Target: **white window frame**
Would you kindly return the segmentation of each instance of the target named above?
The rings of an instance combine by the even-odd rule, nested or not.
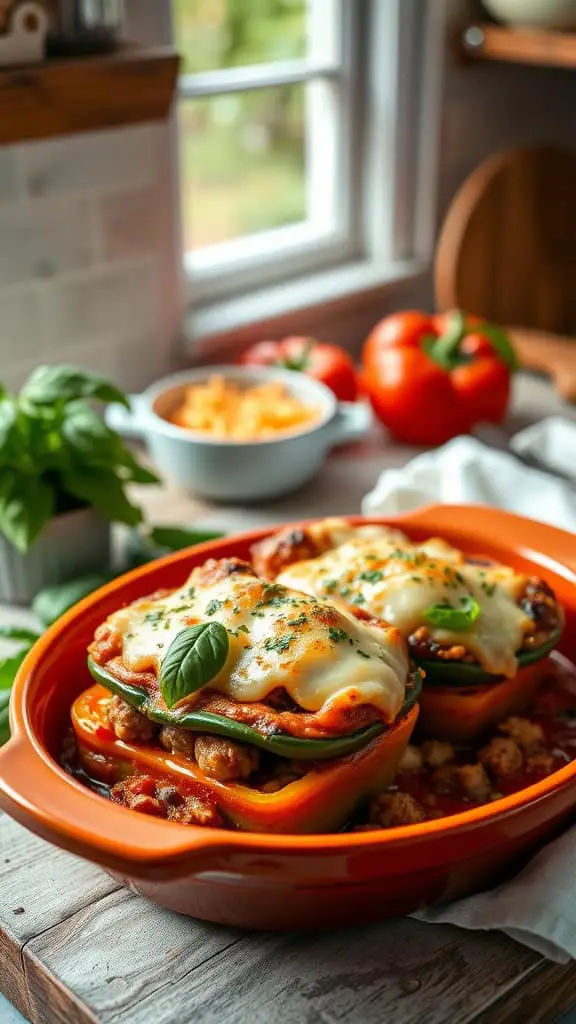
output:
[[[185,285],[189,314],[187,327],[197,353],[217,339],[243,338],[250,326],[269,321],[285,323],[285,330],[296,329],[299,313],[349,297],[373,296],[375,292],[424,276],[431,264],[436,226],[436,200],[442,80],[445,45],[445,0],[341,0],[343,16],[335,33],[327,32],[322,46],[303,60],[245,70],[236,68],[204,73],[181,81],[182,96],[211,95],[251,87],[255,75],[266,85],[344,77],[345,109],[341,113],[342,138],[334,141],[341,171],[337,179],[342,217],[337,229],[322,231],[308,225],[295,225],[232,242],[185,257]],[[145,41],[168,42],[172,39],[167,5],[154,0],[135,0],[130,18],[134,30],[146,24]],[[339,5],[339,0],[321,0],[325,13]],[[177,152],[174,148],[174,175],[178,174]],[[338,65],[338,49],[342,54],[342,69]],[[326,85],[322,102],[330,95]],[[306,143],[315,145],[314,135]]]

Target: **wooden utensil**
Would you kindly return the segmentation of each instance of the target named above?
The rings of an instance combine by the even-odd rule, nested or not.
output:
[[[436,298],[439,310],[460,307],[499,324],[513,325],[512,332],[524,366],[551,374],[562,397],[576,401],[576,345],[570,336],[576,333],[576,152],[548,147],[532,147],[495,154],[477,168],[457,193],[444,222],[437,249],[435,265]]]

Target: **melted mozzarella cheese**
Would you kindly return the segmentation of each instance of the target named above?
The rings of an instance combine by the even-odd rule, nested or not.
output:
[[[398,628],[405,638],[425,624],[431,638],[443,644],[461,646],[474,655],[482,666],[490,673],[513,677],[517,670],[516,653],[521,646],[524,634],[532,628],[532,621],[516,604],[527,580],[508,567],[467,563],[461,552],[437,537],[416,545],[398,533],[393,537],[388,535],[369,538],[359,535],[316,558],[291,565],[279,575],[278,580],[288,586],[347,605],[357,605]],[[478,603],[481,613],[467,631],[443,629],[429,622],[425,615],[432,605],[449,602],[455,609],[461,606],[462,599],[472,596]]]
[[[300,707],[313,712],[334,704],[369,704],[379,709],[386,721],[394,721],[403,702],[409,666],[406,646],[396,629],[360,621],[344,609],[337,609],[314,597],[290,591],[277,584],[266,584],[253,575],[237,573],[206,583],[201,570],[195,570],[185,585],[168,596],[155,600],[142,600],[113,613],[107,625],[122,638],[123,662],[132,671],[157,671],[172,641],[185,626],[211,620],[223,624],[229,633],[229,656],[222,670],[208,686],[242,702],[262,701],[274,688],[283,687]]]

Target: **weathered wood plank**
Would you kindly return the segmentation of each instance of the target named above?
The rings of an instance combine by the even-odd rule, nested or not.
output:
[[[531,973],[523,978],[520,984],[514,984],[506,994],[498,999],[474,1019],[474,1024],[554,1024],[561,1015],[573,1007],[576,1000],[576,964],[570,963],[561,967],[545,961],[535,967]]]
[[[0,823],[0,929],[3,958],[2,987],[34,1024],[175,1024],[191,1019],[197,1024],[242,1024],[247,1017],[255,1024],[265,1024],[281,1007],[283,1024],[379,1024],[384,1019],[394,1019],[397,1024],[436,1024],[519,1020],[541,1024],[551,1021],[574,1001],[576,966],[557,967],[501,935],[467,932],[447,926],[428,926],[407,919],[369,928],[308,935],[253,935],[188,919],[155,907],[117,884],[96,868],[47,845],[4,818]]]
[[[103,896],[120,888],[119,884],[93,865],[53,847],[29,833],[0,812],[0,962],[2,969],[0,976],[0,989],[28,1019],[34,1019],[30,1000],[22,950],[27,941],[60,923],[89,903],[95,903]]]
[[[21,946],[29,939],[50,928],[87,905],[120,888],[119,884],[96,866],[54,847],[25,830],[3,814],[0,818],[0,924]]]
[[[153,1015],[163,1020],[160,1005],[168,991],[177,991],[177,1015],[173,1021],[185,1021],[193,1009],[186,998],[186,988],[182,983],[189,974],[243,938],[243,932],[194,921],[154,906],[124,888],[107,896],[30,941],[24,949],[24,960],[32,1011],[38,1014],[50,994],[48,977],[58,977],[66,990],[74,992],[81,1006],[85,1007],[84,1015],[73,1019],[81,1024],[91,1022],[90,1011],[101,1024],[122,1019],[135,1020],[135,1008],[142,1002],[153,1005]],[[37,969],[40,963],[47,971]]]
[[[252,1024],[266,1024],[281,1006],[283,1024],[379,1024],[385,1018],[400,1024],[444,1024],[448,1021],[473,1021],[484,1008],[534,970],[543,958],[505,937],[466,932],[449,927],[431,927],[404,919],[371,928],[314,935],[248,935],[188,920],[161,910],[154,910],[132,894],[113,893],[91,910],[84,911],[27,944],[25,955],[33,954],[89,1007],[100,1024],[174,1024],[191,1018],[197,1024],[242,1024],[248,1018]],[[34,986],[30,985],[32,1003],[37,1002]]]

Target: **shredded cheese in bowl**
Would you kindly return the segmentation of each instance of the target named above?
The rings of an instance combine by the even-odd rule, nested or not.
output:
[[[306,429],[321,418],[322,410],[315,406],[307,405],[290,393],[281,381],[272,381],[262,384],[243,387],[220,376],[212,376],[204,383],[187,387],[183,401],[167,418],[177,426],[224,440],[243,441],[257,441],[283,434],[293,434]]]

